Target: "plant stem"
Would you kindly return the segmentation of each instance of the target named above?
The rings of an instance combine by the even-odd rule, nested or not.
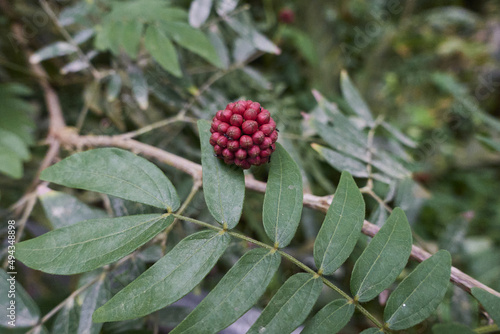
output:
[[[193,180],[193,184],[192,188],[190,192],[178,211],[177,212],[178,215],[181,215],[185,210],[191,202],[198,191],[202,184],[202,182],[200,178],[194,178]],[[166,228],[162,238],[161,245],[162,253],[165,254],[166,247],[166,243],[168,238],[168,235],[178,221],[180,219],[176,218],[175,219],[167,228]]]
[[[324,284],[341,295],[344,298],[355,305],[355,307],[378,327],[383,329],[383,324],[373,315],[358,303],[353,300],[349,295],[335,285],[322,275],[315,271],[293,256],[281,250],[277,250],[272,246],[259,241],[236,232],[231,231],[227,231],[228,234],[232,236],[270,250],[276,250],[280,255],[308,273],[321,277]],[[170,214],[178,219],[194,223],[218,231],[223,231],[223,228],[208,224],[199,220],[187,217],[177,214]]]

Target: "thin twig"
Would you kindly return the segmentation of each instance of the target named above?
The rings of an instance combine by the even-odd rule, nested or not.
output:
[[[66,40],[70,44],[74,47],[80,59],[87,64],[89,70],[94,78],[98,80],[101,78],[101,75],[97,69],[91,64],[90,60],[84,53],[79,46],[68,32],[60,23],[56,15],[48,3],[44,0],[39,0],[40,3],[43,9],[48,15],[56,26],[61,34]]]
[[[92,285],[100,280],[104,279],[105,275],[105,274],[102,275],[90,281],[72,293],[65,299],[55,307],[42,318],[39,322],[39,323],[26,333],[26,334],[30,334],[34,333],[37,328],[41,326],[46,322],[53,316],[61,309],[71,300],[73,299]]]

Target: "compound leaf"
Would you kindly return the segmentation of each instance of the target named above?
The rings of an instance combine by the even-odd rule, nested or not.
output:
[[[18,259],[31,268],[54,274],[66,275],[80,273],[92,270],[120,259],[145,243],[173,222],[173,217],[156,214],[149,214],[112,218],[87,220],[73,225],[54,230],[36,238],[16,244],[16,254]]]
[[[180,206],[179,199],[173,185],[158,167],[145,159],[125,150],[113,148],[101,148],[75,154],[44,170],[41,174],[41,179],[47,181],[70,187],[99,192],[169,210],[174,211]]]
[[[275,152],[273,153],[272,158],[263,205],[263,222],[266,233],[274,242],[276,247],[284,247],[288,245],[292,239],[295,233],[301,219],[303,196],[302,177],[299,167],[291,157],[281,145],[277,143]]]
[[[349,256],[353,250],[356,243],[359,238],[365,215],[365,204],[361,193],[351,175],[347,172],[343,172],[336,192],[317,237],[314,246],[314,257],[316,265],[324,274],[328,275],[334,272]]]

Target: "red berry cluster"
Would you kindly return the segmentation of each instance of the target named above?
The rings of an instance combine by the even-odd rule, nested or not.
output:
[[[214,148],[215,155],[219,158],[224,160],[226,164],[235,164],[243,169],[247,169],[254,165],[261,165],[268,162],[272,153],[275,149],[275,143],[278,137],[275,121],[272,119],[269,111],[261,107],[259,103],[250,100],[229,103],[224,110],[219,110],[213,119],[210,130],[212,134],[210,139],[210,143]]]

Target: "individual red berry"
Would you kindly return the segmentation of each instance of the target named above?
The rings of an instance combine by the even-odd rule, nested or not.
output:
[[[247,149],[253,146],[253,142],[251,137],[247,135],[244,135],[240,137],[240,147],[244,149]]]
[[[247,156],[247,151],[243,149],[238,149],[235,153],[235,158],[240,160],[244,160]]]
[[[246,159],[244,160],[235,159],[234,161],[236,165],[244,169],[246,169],[250,168],[251,165],[250,164]]]
[[[248,134],[254,134],[258,129],[258,124],[256,121],[250,120],[246,120],[248,121],[243,122],[242,127],[243,133]]]
[[[222,149],[223,151],[222,147],[218,146],[220,145],[215,145],[214,148],[214,153],[217,155],[221,155],[222,153]]]
[[[269,136],[270,139],[271,137],[272,142],[275,143],[277,141],[278,137],[278,133],[275,129]]]
[[[241,102],[243,101],[241,101],[237,103],[236,104],[233,108],[233,113],[234,113],[238,114],[243,115],[243,114],[246,109],[246,105]]]
[[[261,107],[260,103],[256,102],[252,102],[248,107],[249,108],[254,109],[258,112],[260,111]]]
[[[234,126],[230,126],[226,132],[226,135],[230,138],[228,139],[236,140],[240,138],[241,136],[241,129],[238,127]]]
[[[266,149],[268,148],[273,144],[271,138],[267,137],[263,140],[263,141],[261,145],[259,146],[261,150],[262,149]]]
[[[225,158],[230,159],[234,159],[234,153],[232,152],[227,148],[225,148],[222,152],[222,156]]]
[[[221,113],[221,118],[220,116],[221,121],[228,123],[230,122],[230,119],[233,114],[232,110],[226,109]]]
[[[231,110],[232,111],[235,105],[235,104],[236,103],[232,102],[228,104],[227,105],[225,109]]]
[[[252,165],[259,165],[261,164],[261,160],[260,156],[255,156],[257,157],[252,157],[247,159],[248,162]]]
[[[215,117],[219,120],[223,119],[222,118],[222,116],[223,110],[219,110],[219,112],[218,110]]]
[[[217,143],[218,138],[222,135],[217,132],[216,132],[212,134],[210,138],[210,144],[213,146],[215,146]]]
[[[265,137],[265,135],[262,131],[258,130],[260,131],[255,132],[252,136],[253,143],[259,145],[262,143]]]
[[[235,164],[234,163],[234,159],[224,158],[224,162],[229,165]]]
[[[256,120],[258,112],[257,111],[257,110],[251,108],[249,109],[248,109],[244,112],[243,117],[246,120]]]
[[[228,142],[228,138],[227,138],[224,136],[220,136],[217,140],[217,145],[218,145],[224,148],[227,147]]]
[[[267,136],[268,136],[272,133],[274,129],[273,128],[270,124],[264,124],[260,126],[259,129],[261,131]]]
[[[221,122],[220,120],[216,119],[212,122],[211,128],[212,130],[217,131],[218,131],[218,127]]]
[[[230,124],[237,127],[241,127],[241,126],[243,123],[243,116],[239,114],[233,114],[230,119]]]
[[[276,144],[273,143],[270,148],[271,148],[273,152],[276,150]]]
[[[269,158],[268,157],[262,158],[261,156],[261,165],[266,163],[269,162]]]
[[[253,147],[248,150],[248,156],[252,158],[255,157],[259,156],[260,152],[260,148],[258,146],[254,145]]]
[[[270,113],[266,110],[264,110],[258,114],[256,120],[257,121],[259,125],[261,125],[269,123],[270,117]]]
[[[217,131],[221,134],[225,134],[230,126],[228,123],[222,122],[218,125]]]
[[[262,158],[266,158],[270,156],[272,152],[273,151],[269,148],[265,148],[267,149],[261,149],[260,153],[260,157]]]
[[[238,140],[230,140],[227,145],[227,147],[230,151],[235,152],[239,149],[240,145]]]
[[[280,10],[278,16],[279,21],[286,24],[290,24],[294,22],[295,18],[295,14],[293,10],[289,8],[284,8]]]

